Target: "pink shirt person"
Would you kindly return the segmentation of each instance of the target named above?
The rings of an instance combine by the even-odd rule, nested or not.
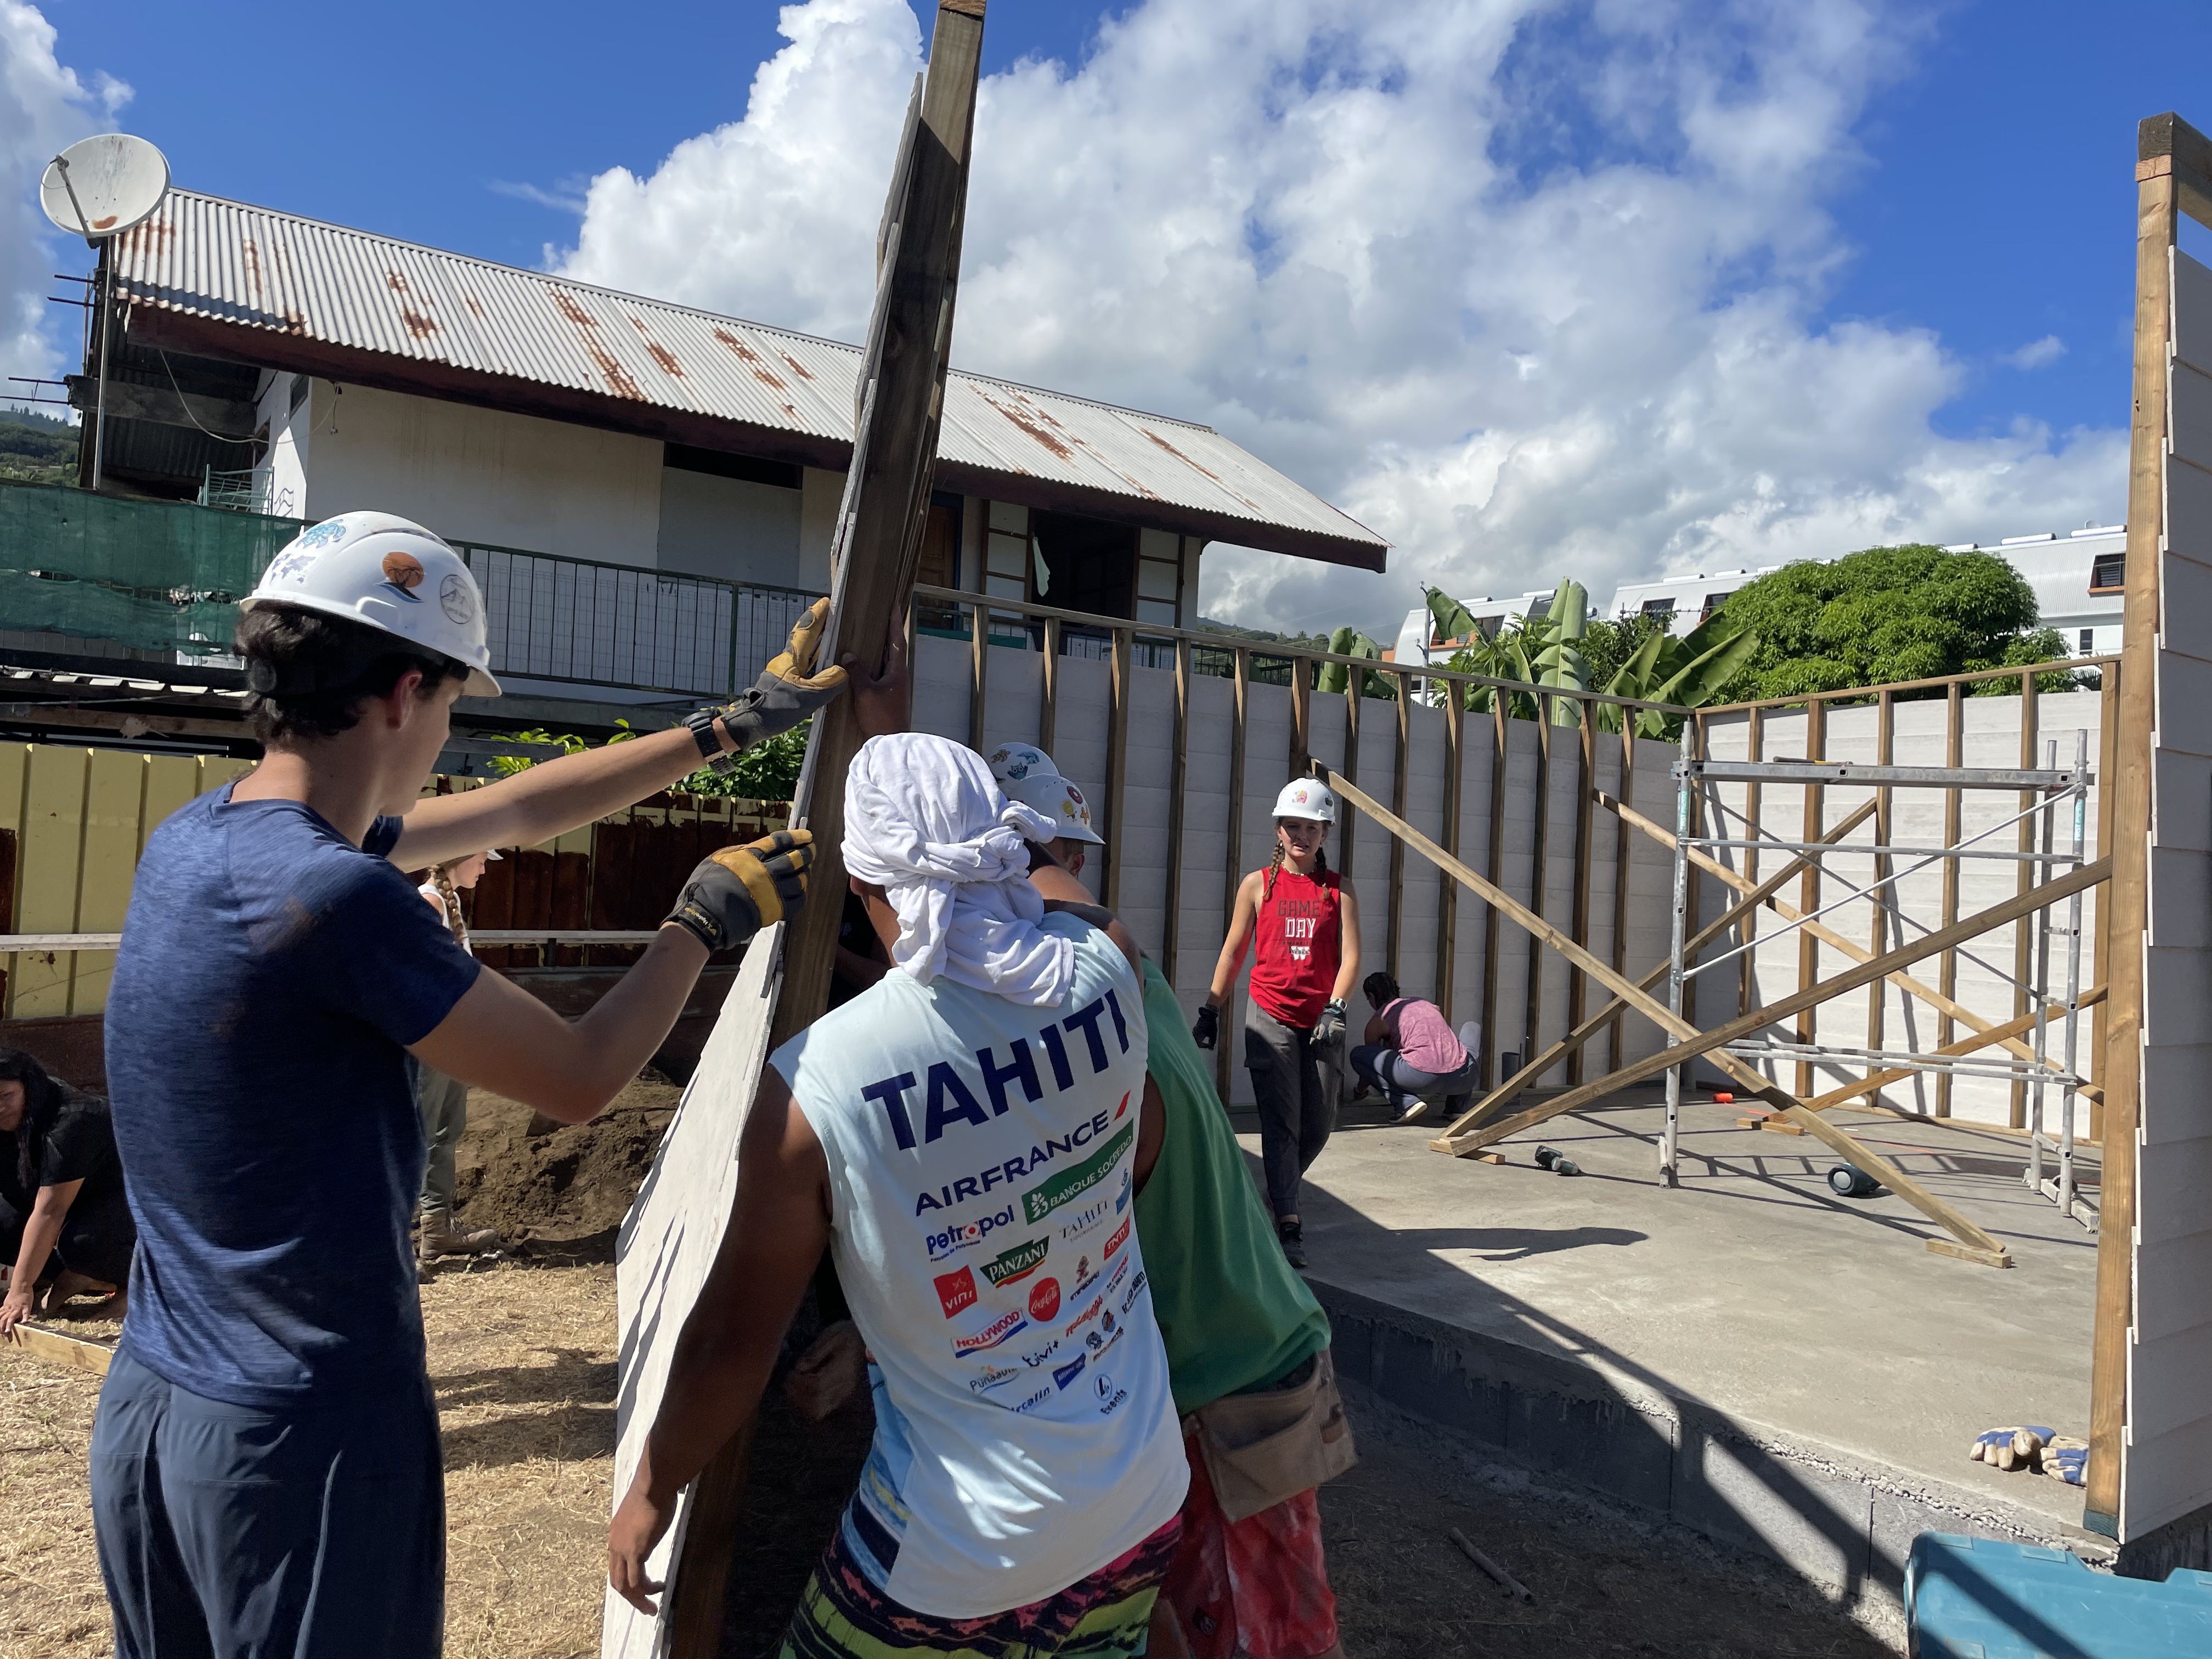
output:
[[[1387,1027],[1394,1044],[1407,1064],[1422,1071],[1443,1077],[1456,1072],[1468,1063],[1468,1054],[1435,1003],[1401,996],[1380,1009],[1375,1017]]]

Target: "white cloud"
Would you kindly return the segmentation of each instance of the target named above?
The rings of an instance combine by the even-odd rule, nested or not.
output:
[[[52,156],[77,139],[112,126],[114,113],[131,96],[131,88],[103,75],[92,76],[89,84],[54,57],[55,30],[37,9],[16,0],[0,0],[0,375],[50,376],[76,366],[76,343],[66,323],[58,324],[46,296],[53,289],[51,275],[67,240],[47,222],[37,203],[37,183]],[[16,398],[32,389],[0,380],[0,400]],[[79,244],[73,252],[88,270],[89,260]]]
[[[1743,0],[1694,8],[1649,0],[1149,0],[1105,22],[1080,67],[1026,60],[982,87],[955,357],[965,367],[1209,422],[1395,541],[1383,578],[1224,548],[1208,555],[1208,613],[1291,627],[1344,621],[1391,633],[1422,578],[1462,593],[1515,592],[1574,574],[1603,598],[1617,579],[1667,570],[1755,565],[1895,538],[1954,541],[2117,512],[2125,484],[2122,430],[1944,437],[1930,419],[1960,387],[1963,366],[1927,331],[1820,317],[1845,247],[1820,203],[1864,166],[1851,134],[1871,95],[1901,70],[1920,25],[1872,0]],[[921,43],[905,0],[814,0],[781,13],[788,45],[755,74],[744,118],[680,145],[648,179],[617,169],[593,179],[570,274],[847,339],[865,326],[881,195]]]
[[[2000,361],[2013,368],[2025,371],[2038,369],[2055,362],[2065,354],[2066,349],[2063,342],[2055,335],[2047,335],[2000,356]]]

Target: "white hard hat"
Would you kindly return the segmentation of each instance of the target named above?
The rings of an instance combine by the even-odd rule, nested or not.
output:
[[[1024,778],[1008,780],[1000,786],[1009,798],[1031,807],[1053,822],[1054,837],[1103,845],[1103,838],[1094,831],[1091,808],[1085,795],[1073,782],[1059,775],[1032,772]]]
[[[471,670],[465,695],[496,697],[500,686],[489,672],[485,608],[476,580],[459,556],[445,541],[413,522],[382,513],[357,511],[337,515],[303,532],[276,555],[241,608],[269,604],[313,611],[367,625],[465,665]]]
[[[1060,775],[1051,757],[1037,746],[1023,743],[1000,744],[987,758],[994,780],[1004,788],[1007,784],[1034,776],[1058,778]]]
[[[1276,818],[1299,818],[1334,825],[1337,817],[1337,800],[1333,792],[1316,779],[1294,779],[1279,793],[1273,816]]]

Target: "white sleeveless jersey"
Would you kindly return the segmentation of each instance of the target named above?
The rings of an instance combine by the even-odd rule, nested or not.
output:
[[[941,978],[927,988],[899,970],[801,1033],[772,1057],[826,1152],[833,1202],[833,1255],[845,1293],[875,1362],[876,1440],[843,1525],[848,1547],[883,1592],[908,1607],[941,1618],[977,1618],[1040,1601],[1097,1571],[1178,1513],[1188,1480],[1166,1367],[1133,1225],[1133,1173],[1148,1050],[1140,981],[1108,936],[1071,917],[1053,914],[1042,926],[1075,942],[1075,988],[1059,1008],[1024,1006]]]

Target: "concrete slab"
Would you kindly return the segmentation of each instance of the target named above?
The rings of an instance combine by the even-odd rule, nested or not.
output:
[[[1892,1595],[1911,1534],[1929,1526],[2057,1542],[2101,1557],[2108,1547],[2080,1529],[2081,1492],[2040,1475],[2002,1473],[1966,1458],[1974,1436],[1992,1425],[2036,1423],[2085,1433],[2095,1240],[2021,1185],[2022,1142],[1984,1129],[1849,1111],[1837,1120],[2003,1241],[2019,1265],[2001,1272],[1924,1250],[1939,1230],[1897,1197],[1838,1198],[1825,1182],[1836,1158],[1815,1140],[1735,1127],[1737,1107],[1685,1103],[1679,1188],[1657,1179],[1658,1092],[1644,1089],[1504,1145],[1502,1166],[1450,1158],[1426,1148],[1436,1124],[1381,1124],[1371,1104],[1348,1104],[1335,1137],[1308,1176],[1304,1213],[1313,1281],[1338,1325],[1338,1366],[1403,1409],[1714,1536],[1773,1554],[1838,1594]],[[1539,1143],[1560,1147],[1586,1172],[1562,1178],[1533,1164]]]

